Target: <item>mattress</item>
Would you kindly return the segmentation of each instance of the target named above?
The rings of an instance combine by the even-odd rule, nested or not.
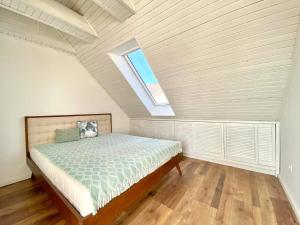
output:
[[[57,166],[35,148],[30,150],[30,154],[31,158],[57,189],[64,195],[83,217],[84,217],[92,213],[94,209],[93,202],[91,198],[90,194],[87,188],[68,174],[62,169]]]
[[[143,178],[154,171],[173,157],[182,151],[180,142],[147,138],[133,136],[120,134],[103,134],[98,137],[85,139],[79,141],[53,144],[40,145],[31,150],[31,157],[49,179],[63,194],[74,206],[83,217],[89,214],[95,215],[98,209],[104,206],[115,197],[119,195]]]

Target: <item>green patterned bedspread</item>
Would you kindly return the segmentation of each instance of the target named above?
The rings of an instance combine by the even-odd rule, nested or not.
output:
[[[72,177],[84,185],[89,191],[94,204],[94,214],[102,207],[115,197],[119,195],[130,187],[165,163],[174,156],[183,151],[180,142],[140,137],[121,134],[103,134],[98,137],[83,139],[79,141],[42,145],[35,147],[53,163],[59,167]]]

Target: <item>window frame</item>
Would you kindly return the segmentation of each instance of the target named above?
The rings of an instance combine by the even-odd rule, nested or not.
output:
[[[142,86],[143,87],[147,94],[150,98],[155,106],[170,106],[169,100],[168,99],[160,85],[158,81],[158,85],[159,85],[161,90],[165,96],[168,102],[169,103],[160,103],[162,104],[157,103],[154,97],[151,92],[146,85],[146,84],[142,78],[141,76],[136,69],[134,65],[128,56],[128,54],[129,54],[135,51],[140,50],[144,53],[141,48],[137,47],[138,48],[134,48],[126,52],[122,55],[129,66],[133,73],[139,81]],[[146,57],[147,62],[151,69],[152,71],[152,69]],[[156,75],[153,72],[154,76]],[[157,79],[156,76],[155,78]]]

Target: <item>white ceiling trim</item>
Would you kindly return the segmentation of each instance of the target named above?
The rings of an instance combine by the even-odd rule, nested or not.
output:
[[[98,37],[97,34],[92,27],[87,21],[84,16],[82,16],[61,4],[55,1],[49,0],[38,1],[34,0],[0,0],[0,7],[2,7],[22,15],[30,18],[47,25],[55,28],[63,32],[73,36],[86,42],[92,42]]]

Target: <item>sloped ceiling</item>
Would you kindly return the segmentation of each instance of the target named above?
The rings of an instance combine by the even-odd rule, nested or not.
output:
[[[131,38],[135,37],[144,51],[170,102],[178,118],[204,119],[263,120],[278,120],[281,106],[287,83],[299,21],[300,7],[300,0],[151,0],[139,0],[133,1],[136,8],[136,14],[121,24],[90,1],[70,0],[66,5],[83,14],[88,20],[97,32],[99,37],[94,43],[88,44],[69,38],[81,62],[98,81],[118,103],[130,117],[147,117],[149,114],[109,57],[107,52]]]
[[[120,22],[108,14],[91,0],[56,0],[71,9],[86,17],[97,33],[99,38],[91,43],[85,43],[73,37],[65,35],[66,39],[71,43],[80,61],[95,78],[108,92],[130,117],[146,117],[150,116],[146,109],[111,60],[107,53],[115,47],[132,38],[136,38],[147,57],[178,118],[193,119],[264,120],[278,120],[282,102],[287,84],[299,22],[300,8],[300,0],[132,0],[137,12],[124,22]]]

